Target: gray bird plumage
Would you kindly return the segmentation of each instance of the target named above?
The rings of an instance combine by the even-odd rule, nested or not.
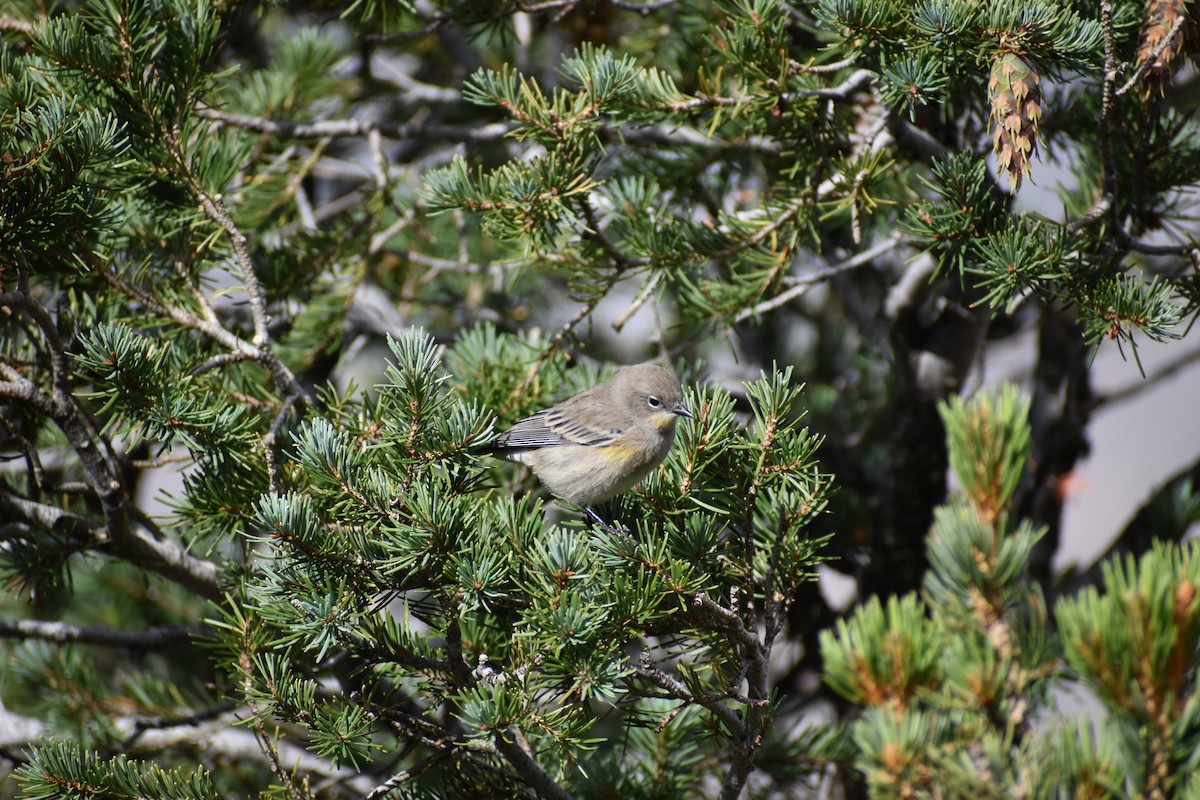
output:
[[[516,422],[489,446],[493,452],[528,466],[554,496],[588,508],[636,485],[664,460],[674,440],[676,418],[693,416],[683,403],[683,394],[678,380],[670,370],[654,364],[643,364],[621,369],[613,377],[558,404]]]

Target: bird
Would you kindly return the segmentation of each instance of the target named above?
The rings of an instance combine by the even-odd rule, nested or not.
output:
[[[680,383],[673,371],[652,362],[621,368],[613,377],[515,423],[488,445],[491,453],[528,466],[551,495],[583,508],[591,519],[609,528],[593,507],[637,485],[665,460],[675,438],[677,420],[681,417],[696,418],[685,405]]]

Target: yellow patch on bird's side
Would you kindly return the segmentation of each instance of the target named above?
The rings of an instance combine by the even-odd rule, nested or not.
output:
[[[643,455],[639,448],[635,447],[627,442],[617,441],[604,446],[601,448],[606,459],[611,463],[627,463],[636,460]]]

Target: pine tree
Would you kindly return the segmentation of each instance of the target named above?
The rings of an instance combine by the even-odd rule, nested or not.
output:
[[[1065,482],[1088,447],[1094,352],[1180,338],[1200,303],[1189,195],[1200,181],[1199,138],[1187,104],[1192,24],[1188,3],[832,0],[601,0],[291,3],[83,0],[58,6],[13,0],[0,13],[0,567],[4,579],[0,738],[6,797],[709,797],[1190,796],[1195,793],[1198,552],[1179,541],[1200,515],[1194,466],[1177,476],[1117,537],[1107,561],[1073,575],[1054,574]],[[677,368],[692,409],[664,466],[603,509],[610,531],[555,506],[528,474],[485,454],[497,430],[601,380],[616,362],[648,359]],[[968,394],[990,348],[1036,330],[1026,384]],[[1050,179],[1063,171],[1061,219],[1025,211],[1017,196]],[[851,609],[835,611],[814,581],[823,564],[854,580]],[[1062,718],[1057,699],[1068,689],[1094,697],[1098,724]],[[649,319],[633,348],[617,333]]]

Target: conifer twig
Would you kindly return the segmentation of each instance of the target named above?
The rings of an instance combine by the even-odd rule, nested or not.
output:
[[[87,545],[103,542],[105,529],[88,518],[67,511],[58,507],[44,504],[21,496],[7,489],[4,484],[0,484],[0,508],[11,521],[22,520],[29,524],[60,534],[67,534],[79,545]],[[6,384],[0,382],[0,396],[6,396],[5,388]]]
[[[368,131],[367,138],[368,144],[371,155],[371,169],[377,191],[384,192],[387,186],[388,161],[382,145],[382,138],[378,127]]]
[[[399,67],[393,67],[387,58],[372,62],[372,75],[375,80],[381,83],[394,85],[403,95],[406,100],[427,104],[434,103],[458,103],[462,101],[462,94],[459,90],[431,84],[417,79]]]
[[[449,755],[449,751],[441,750],[430,755],[413,765],[393,775],[387,780],[377,786],[363,796],[362,800],[376,800],[385,796],[405,783],[419,776]]]
[[[1092,410],[1128,401],[1145,391],[1159,386],[1162,381],[1185,370],[1200,360],[1200,346],[1182,351],[1152,374],[1140,380],[1136,380],[1121,388],[1110,392],[1099,394],[1093,399]]]
[[[0,31],[11,31],[31,35],[34,30],[34,25],[26,21],[17,19],[4,13],[4,15],[0,15]]]
[[[654,273],[650,280],[645,283],[630,307],[611,323],[614,330],[620,332],[623,328],[652,296],[664,277],[664,272],[660,271]]]
[[[736,322],[742,322],[749,318],[775,309],[803,295],[815,285],[843,273],[868,264],[879,256],[897,247],[903,240],[899,234],[893,234],[891,237],[861,253],[855,255],[843,261],[807,275],[783,279],[792,287],[739,313],[736,318]]]
[[[858,90],[870,85],[875,80],[875,74],[869,70],[861,69],[851,74],[840,84],[835,87],[803,90],[786,93],[780,97],[784,102],[793,102],[798,99],[811,97],[831,99],[845,99]]]
[[[326,120],[303,123],[284,120],[276,120],[235,114],[211,108],[200,108],[195,112],[198,116],[235,127],[288,139],[308,139],[358,137],[367,137],[373,133],[394,140],[425,140],[439,142],[451,141],[469,143],[477,143],[501,139],[515,127],[512,123],[497,122],[477,127],[452,125],[437,123],[393,123],[381,121],[349,119],[345,120]]]
[[[1108,200],[1109,208],[1113,207],[1112,199],[1115,195],[1115,182],[1116,178],[1115,165],[1112,149],[1112,116],[1115,103],[1115,86],[1118,71],[1112,0],[1100,0],[1100,16],[1104,39],[1104,70],[1099,127],[1099,141],[1103,170],[1103,183],[1104,197]],[[1114,223],[1119,224],[1119,220],[1114,217]]]
[[[289,395],[283,402],[267,433],[262,437],[268,473],[268,485],[270,493],[278,495],[282,492],[282,487],[275,450],[279,430],[281,429],[289,411],[297,399],[297,395]]]
[[[749,654],[754,655],[761,652],[761,644],[756,634],[747,628],[741,617],[733,611],[720,605],[703,592],[697,592],[690,597],[692,605],[703,610],[712,618],[719,623],[717,629],[730,635],[731,639]]]
[[[514,739],[506,738],[506,729],[493,732],[492,741],[496,748],[523,781],[537,792],[540,798],[548,798],[552,800],[571,800],[571,795],[559,784],[550,777],[525,749]]]
[[[416,40],[435,33],[451,21],[452,17],[451,12],[447,11],[427,19],[426,23],[422,28],[411,31],[404,31],[382,34],[370,34],[365,37],[366,44],[384,44],[396,42],[404,42]]]
[[[238,706],[235,701],[225,701],[189,714],[140,718],[133,721],[133,731],[115,749],[117,753],[127,753],[138,741],[151,732],[184,727],[193,727],[209,720],[215,719],[235,710]]]
[[[249,360],[253,357],[250,353],[239,351],[240,352],[223,353],[208,359],[202,363],[189,370],[188,374],[194,376],[202,374],[207,371],[231,364]]]
[[[14,387],[14,382],[0,382],[0,395],[33,400],[33,404],[54,420],[78,454],[89,476],[90,488],[100,501],[105,518],[105,526],[96,526],[89,520],[58,508],[37,503],[6,491],[0,491],[0,506],[13,516],[48,530],[71,531],[82,545],[93,546],[105,544],[115,553],[135,564],[170,579],[209,600],[219,601],[223,596],[219,583],[217,568],[213,563],[190,555],[174,541],[149,536],[130,525],[121,483],[108,470],[88,432],[69,409],[60,408],[32,384]]]
[[[705,254],[705,258],[720,260],[731,257],[756,245],[765,239],[785,224],[795,218],[799,213],[810,201],[807,197],[802,196],[784,208],[782,212],[768,223],[748,237],[725,248]]]
[[[1157,44],[1148,58],[1142,60],[1123,86],[1115,91],[1115,96],[1119,97],[1127,93],[1150,67],[1154,65],[1165,50],[1170,46],[1188,18],[1186,15],[1180,15],[1175,20],[1168,32]]]
[[[623,252],[618,245],[609,238],[603,231],[598,215],[586,196],[578,198],[577,203],[585,219],[587,226],[583,232],[583,238],[589,239],[599,245],[611,258],[614,264],[616,278],[629,269],[648,265],[650,260],[644,257],[638,258],[632,257]],[[606,290],[616,283],[615,279],[608,282]]]
[[[683,684],[651,664],[648,656],[644,653],[640,663],[635,669],[636,674],[669,693],[671,697],[681,700],[685,704],[700,705],[722,720],[730,731],[736,733],[744,730],[743,722],[734,708],[722,702],[726,697],[733,697],[732,685],[731,693],[709,698],[698,698]]]
[[[873,72],[862,68],[853,73],[837,86],[826,88],[798,90],[779,94],[777,98],[779,102],[793,102],[800,99],[809,98],[846,99],[856,91],[869,85],[876,78]],[[735,96],[723,96],[699,94],[692,98],[665,104],[664,109],[673,112],[679,112],[701,108],[715,108],[745,105],[772,99],[776,95],[758,94],[751,94]]]
[[[520,11],[526,13],[537,13],[542,11],[555,10],[570,10],[578,4],[579,0],[541,0],[541,2],[526,2],[523,0],[517,0],[515,7]]]
[[[853,65],[859,58],[858,54],[855,54],[839,61],[827,64],[817,65],[807,65],[792,61],[789,66],[790,70],[794,73],[801,73],[824,74],[835,72]]]
[[[98,276],[112,287],[134,298],[156,313],[181,325],[201,332],[234,354],[240,354],[246,359],[255,361],[268,368],[285,397],[294,394],[300,401],[307,402],[308,395],[288,368],[280,361],[269,345],[261,348],[229,331],[217,320],[202,319],[176,306],[164,303],[151,293],[109,272],[107,268],[92,255],[84,253],[84,257],[95,270]],[[210,363],[211,359],[200,366],[200,372],[218,365]]]
[[[641,14],[645,16],[656,10],[665,8],[679,1],[677,0],[647,0],[647,2],[638,2],[635,0],[609,0],[610,4],[617,8]]]

